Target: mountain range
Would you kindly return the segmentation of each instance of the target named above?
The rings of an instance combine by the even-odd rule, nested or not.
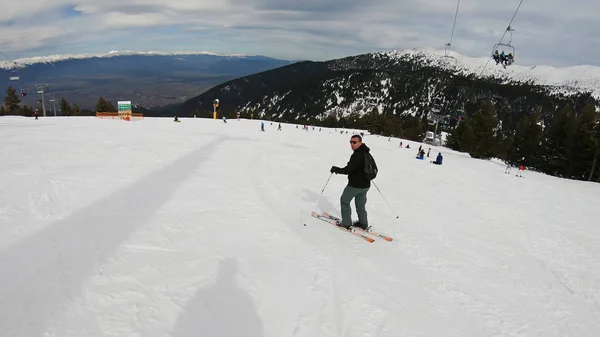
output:
[[[114,51],[104,54],[81,54],[55,55],[0,62],[0,88],[11,85],[28,94],[23,100],[25,104],[36,105],[35,84],[44,83],[50,85],[46,93],[48,98],[65,98],[83,108],[94,109],[99,96],[103,96],[110,101],[131,100],[136,105],[149,108],[148,115],[189,115],[212,111],[212,99],[220,98],[222,112],[250,111],[272,118],[299,119],[332,113],[340,115],[376,111],[381,113],[408,114],[423,113],[437,102],[456,113],[475,108],[481,98],[494,97],[505,109],[520,110],[541,107],[551,113],[555,106],[570,101],[575,106],[583,102],[600,99],[600,67],[584,65],[562,68],[539,65],[519,65],[517,56],[514,64],[505,68],[486,57],[475,58],[455,53],[432,49],[407,49],[359,55],[322,62],[280,60],[264,56],[224,55],[207,52],[148,52]],[[580,100],[578,96],[567,96],[579,92],[590,97]],[[10,81],[10,76],[19,76],[20,81]]]
[[[374,112],[381,114],[428,116],[434,106],[443,107],[441,114],[454,121],[463,114],[472,114],[487,99],[494,99],[499,119],[508,127],[515,126],[521,115],[540,110],[546,121],[550,121],[558,109],[566,104],[578,109],[586,103],[598,104],[600,96],[600,68],[592,66],[578,66],[566,68],[556,68],[545,66],[525,66],[517,64],[504,67],[487,58],[472,58],[458,54],[430,49],[406,50],[365,54],[322,62],[303,61],[225,82],[170,109],[173,114],[188,115],[212,111],[212,101],[216,98],[220,99],[222,113],[231,116],[234,112],[252,113],[257,117],[286,121],[309,121],[333,114],[337,117]]]
[[[225,81],[243,76],[286,65],[293,62],[262,56],[230,55],[222,55],[206,52],[178,52],[177,53],[114,51],[104,54],[75,54],[38,57],[0,62],[0,88],[4,89],[10,85],[27,94],[23,99],[24,103],[30,105],[37,105],[35,89],[36,84],[46,83],[49,87],[46,91],[46,98],[58,98],[65,97],[69,102],[78,104],[82,108],[94,109],[99,97],[102,96],[113,102],[120,100],[130,100],[136,105],[147,107],[158,107],[181,102]],[[10,78],[16,76],[21,79],[11,81]]]

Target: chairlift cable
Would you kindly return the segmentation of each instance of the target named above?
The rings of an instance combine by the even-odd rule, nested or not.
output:
[[[507,32],[511,30],[511,27],[514,20],[524,0],[521,0],[507,27],[499,41],[495,46],[498,44],[502,43],[502,41],[504,38]],[[491,56],[488,59],[488,60],[484,66],[481,70],[478,76],[479,77],[481,77],[481,75],[493,57]],[[491,55],[493,55],[494,51],[494,47],[493,47],[490,54]]]
[[[448,44],[448,47],[450,47],[452,42],[454,33],[457,20],[457,16],[459,11],[460,1],[461,0],[458,0],[456,9],[454,21],[452,31],[450,40]]]
[[[511,31],[512,24],[524,0],[520,0],[520,2],[511,19],[508,25],[498,43],[498,44],[501,43],[505,36],[507,32]],[[486,68],[493,57],[494,48],[497,44],[492,48],[492,51],[486,63],[482,69],[481,70],[477,77],[481,77],[482,74],[485,69]],[[474,82],[467,92],[463,101],[463,108],[467,98],[476,84],[475,80]]]
[[[457,3],[454,20],[452,29],[451,34],[450,40],[446,45],[445,51],[445,55],[442,57],[446,57],[451,58],[455,60],[455,64],[453,64],[454,68],[456,65],[456,60],[457,59],[452,56],[448,56],[448,51],[450,50],[457,21],[458,11],[459,13],[460,0],[458,0]],[[438,106],[436,114],[441,112],[442,108],[443,110],[444,103],[439,103],[439,98],[436,94],[436,96],[434,99],[434,105]],[[438,99],[437,104],[435,103],[436,99]]]

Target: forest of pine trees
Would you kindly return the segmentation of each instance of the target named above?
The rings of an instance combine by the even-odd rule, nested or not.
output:
[[[564,107],[557,112],[551,124],[547,126],[543,124],[540,112],[522,116],[518,123],[516,130],[502,131],[497,119],[492,102],[486,102],[474,116],[463,119],[448,138],[447,144],[449,148],[468,153],[475,158],[487,159],[492,158],[500,158],[513,165],[524,165],[526,169],[538,171],[560,177],[581,180],[600,181],[600,173],[598,167],[598,157],[600,153],[600,116],[594,105],[588,104],[576,113],[569,107]]]

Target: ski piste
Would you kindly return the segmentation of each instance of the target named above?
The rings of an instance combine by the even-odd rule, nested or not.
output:
[[[371,230],[370,227],[366,230],[356,227],[351,227],[353,228],[364,233],[365,233],[377,236],[389,242],[390,242],[394,239],[393,238],[382,233],[376,232]],[[331,215],[326,212],[322,212],[323,216],[327,217],[330,219],[341,222],[341,219],[335,216]]]
[[[343,227],[338,225],[336,220],[328,216],[312,211],[311,215],[314,217],[331,224],[341,230],[350,233],[359,237],[364,240],[371,243],[375,241],[373,238],[369,237],[368,236],[357,231],[353,231],[352,229],[347,229]]]

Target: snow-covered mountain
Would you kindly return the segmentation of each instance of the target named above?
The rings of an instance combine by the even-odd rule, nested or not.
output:
[[[102,96],[116,104],[116,100],[130,100],[141,106],[150,107],[162,106],[181,102],[225,81],[285,65],[292,62],[261,56],[237,55],[223,55],[207,52],[175,52],[171,53],[153,52],[115,51],[103,54],[82,54],[54,55],[14,60],[16,64],[6,60],[0,64],[0,90],[4,91],[9,86],[16,87],[18,91],[29,93],[24,98],[24,104],[31,105],[38,104],[34,88],[37,83],[47,83],[50,88],[47,92],[57,98],[65,97],[69,102],[78,104],[80,107],[94,109],[99,97]],[[20,77],[19,81],[10,81],[16,76]]]
[[[59,54],[16,59],[12,61],[0,61],[0,68],[5,69],[16,69],[39,63],[54,63],[58,62],[78,59],[101,58],[108,58],[122,56],[161,56],[206,55],[241,58],[248,57],[248,55],[238,54],[222,54],[206,51],[181,51],[169,52],[149,51],[145,52],[133,51],[110,51],[106,53],[92,53],[70,54]]]
[[[519,65],[517,56],[513,65],[503,68],[488,57],[481,57],[477,58],[466,56],[450,50],[446,56],[445,50],[427,49],[415,49],[397,50],[380,53],[389,57],[401,59],[408,57],[418,57],[424,62],[431,65],[454,65],[457,73],[465,75],[475,74],[479,76],[501,78],[508,80],[523,82],[532,82],[539,85],[556,86],[559,92],[571,93],[577,90],[582,91],[591,91],[596,98],[600,98],[600,67],[589,65],[582,65],[566,67],[555,67],[543,65]]]
[[[600,67],[589,65],[582,65],[566,67],[555,67],[543,65],[519,65],[518,55],[515,63],[505,69],[486,57],[470,57],[450,50],[447,57],[445,51],[431,48],[395,50],[372,54],[376,55],[385,55],[392,58],[402,59],[408,57],[418,57],[424,62],[431,65],[454,65],[458,73],[465,75],[473,74],[523,82],[533,82],[540,85],[555,86],[562,92],[571,93],[577,90],[593,92],[595,97],[600,98]],[[172,52],[150,51],[143,52],[139,51],[111,51],[104,53],[61,54],[15,59],[15,63],[8,61],[0,61],[0,68],[7,69],[12,69],[40,63],[53,63],[66,60],[96,58],[107,58],[121,56],[147,56],[208,55],[238,58],[250,57],[250,55],[238,54],[223,54],[207,51],[176,51]]]
[[[566,105],[578,111],[587,103],[599,105],[597,101],[600,96],[600,68],[587,66],[575,67],[587,77],[577,78],[575,70],[515,65],[505,68],[485,58],[471,58],[452,53],[453,58],[446,58],[443,51],[429,50],[405,50],[365,54],[322,62],[300,62],[225,82],[196,97],[191,98],[172,111],[180,116],[212,111],[212,103],[215,98],[220,99],[222,112],[230,115],[239,112],[281,121],[310,121],[330,116],[345,117],[353,114],[362,115],[369,113],[396,115],[430,116],[434,106],[439,104],[441,108],[439,112],[451,127],[463,115],[472,115],[485,100],[494,99],[497,116],[506,130],[513,129],[521,116],[541,110],[545,123],[552,121],[555,113]]]

